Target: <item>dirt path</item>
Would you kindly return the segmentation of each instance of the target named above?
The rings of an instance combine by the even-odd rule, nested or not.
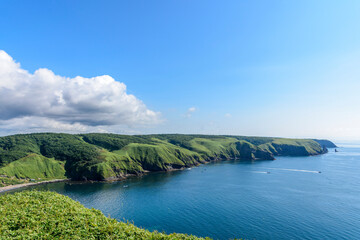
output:
[[[58,182],[69,181],[69,179],[53,179],[55,180],[41,181],[43,182],[29,183],[19,184],[13,185],[2,187],[0,187],[0,193],[7,191],[24,187],[38,185],[42,184]]]

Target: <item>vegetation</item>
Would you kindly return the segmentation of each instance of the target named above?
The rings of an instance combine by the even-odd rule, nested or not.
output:
[[[25,179],[17,179],[16,177],[0,176],[0,187],[4,187],[6,186],[20,184],[29,182]]]
[[[170,134],[156,135],[137,135],[133,136],[112,134],[100,134],[96,133],[75,135],[50,133],[39,133],[35,134],[29,134],[0,137],[0,174],[8,178],[27,179],[42,179],[71,178],[75,180],[109,180],[122,178],[130,174],[141,174],[147,171],[168,171],[196,165],[214,160],[236,159],[243,160],[273,160],[276,155],[304,156],[320,154],[326,150],[322,147],[323,140],[274,138],[262,137],[193,135]]]
[[[65,178],[65,171],[63,162],[41,156],[34,153],[32,153],[27,156],[15,161],[10,163],[4,167],[0,168],[0,174],[8,176],[14,176],[19,179],[28,179],[26,178],[35,179],[61,179]]]
[[[84,206],[68,197],[52,192],[24,191],[11,194],[7,194],[0,196],[0,216],[0,239],[155,239],[159,239],[163,240],[170,239],[205,239],[183,234],[172,234],[168,235],[163,233],[151,232],[137,227],[130,223],[119,222],[114,219],[106,217],[98,210],[85,208]]]

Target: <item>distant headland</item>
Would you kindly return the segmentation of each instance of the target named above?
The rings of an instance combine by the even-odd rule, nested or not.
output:
[[[274,160],[276,156],[308,156],[326,153],[328,147],[337,147],[331,141],[312,139],[298,139],[263,137],[256,137],[221,135],[195,135],[173,134],[143,135],[126,135],[93,133],[85,134],[40,133],[7,136],[0,138],[0,187],[21,183],[46,181],[54,179],[61,179],[103,181],[120,180],[133,175],[139,175],[149,172],[178,170],[214,161],[233,159],[243,161]]]

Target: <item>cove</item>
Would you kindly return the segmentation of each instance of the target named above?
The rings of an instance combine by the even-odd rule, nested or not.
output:
[[[252,239],[360,239],[360,177],[358,173],[360,166],[360,145],[343,145],[336,154],[332,148],[327,154],[307,157],[279,157],[274,161],[241,162],[237,161],[226,161],[207,164],[181,171],[148,174],[142,177],[131,178],[121,182],[105,183],[71,183],[66,182],[46,184],[17,190],[32,189],[55,191],[68,196],[88,207],[101,210],[104,214],[122,221],[127,220],[134,222],[137,226],[152,230],[193,234],[199,236],[207,236],[217,239],[241,238]]]

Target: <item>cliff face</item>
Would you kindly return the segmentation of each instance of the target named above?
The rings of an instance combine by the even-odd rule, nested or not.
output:
[[[0,138],[0,175],[13,176],[19,178],[30,178],[34,176],[54,176],[54,168],[59,169],[57,174],[64,174],[60,171],[62,165],[66,176],[75,180],[110,180],[122,178],[129,174],[141,174],[147,171],[167,171],[189,167],[215,160],[237,159],[242,160],[273,160],[275,156],[283,155],[296,156],[309,156],[324,153],[325,149],[318,141],[325,141],[323,140],[268,138],[233,136],[181,135],[145,135],[131,136],[111,134],[86,134],[78,135],[46,133],[42,134],[35,134],[17,135]],[[37,171],[35,165],[32,169],[31,174],[24,167],[9,171],[9,166],[21,166],[11,163],[20,161],[29,156],[38,156],[36,162],[39,166],[52,165],[38,169],[39,173],[34,175]],[[332,143],[327,140],[327,144]]]
[[[322,147],[329,148],[336,148],[337,146],[332,142],[328,140],[326,140],[320,139],[322,140],[316,139],[312,139],[321,145]]]

